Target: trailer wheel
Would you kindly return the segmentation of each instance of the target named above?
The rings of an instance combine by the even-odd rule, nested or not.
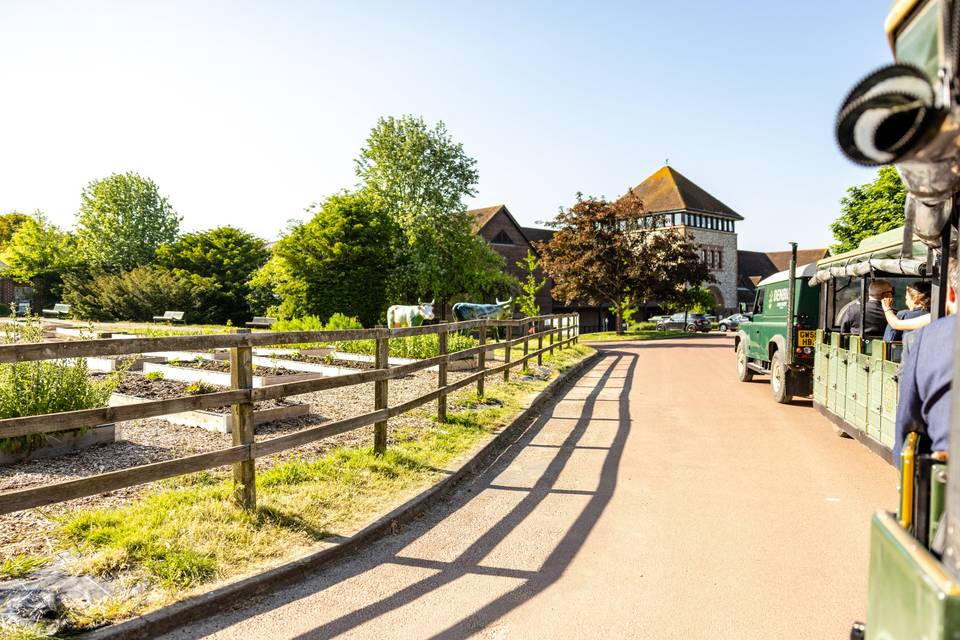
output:
[[[748,360],[746,350],[745,340],[738,343],[736,355],[737,357],[737,377],[740,382],[749,382],[753,380],[754,372],[747,367]]]
[[[779,403],[783,404],[791,402],[792,397],[788,391],[788,379],[789,373],[783,361],[781,354],[778,350],[773,355],[771,362],[770,376],[771,390],[774,400]]]

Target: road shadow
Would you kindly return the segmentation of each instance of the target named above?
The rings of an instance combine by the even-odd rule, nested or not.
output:
[[[635,354],[617,350],[602,350],[602,355],[594,365],[568,384],[537,420],[480,471],[462,484],[450,497],[396,535],[381,540],[358,556],[343,560],[307,578],[302,585],[264,596],[258,601],[204,622],[198,630],[186,628],[171,633],[172,638],[198,638],[311,595],[388,563],[426,568],[436,572],[423,579],[297,636],[297,640],[332,638],[355,629],[363,624],[407,605],[468,575],[500,576],[523,580],[520,585],[472,611],[464,611],[460,620],[430,637],[438,639],[464,638],[476,634],[556,582],[574,559],[612,498],[617,482],[617,473],[630,429],[631,420],[628,397],[638,358]],[[605,385],[613,380],[624,380],[611,386],[618,390],[616,427],[611,444],[606,450],[600,469],[595,490],[574,492],[590,497],[572,523],[555,543],[541,567],[534,571],[482,566],[483,560],[528,518],[547,497],[565,491],[555,486],[593,418],[598,398]],[[562,400],[575,382],[584,378],[596,378],[597,382],[584,399],[579,414],[560,445],[550,445],[557,452],[531,488],[516,488],[525,493],[522,499],[498,520],[492,523],[461,553],[452,561],[412,558],[400,555],[408,546],[466,506],[486,489],[499,489],[494,480],[528,448],[542,446],[533,443],[550,419],[556,402]],[[602,400],[608,411],[610,401]]]

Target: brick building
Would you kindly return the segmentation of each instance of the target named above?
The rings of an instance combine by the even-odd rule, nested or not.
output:
[[[717,281],[705,287],[714,295],[718,313],[728,314],[736,311],[738,304],[738,272],[736,223],[742,221],[743,217],[670,166],[664,166],[634,188],[632,192],[642,200],[645,212],[651,216],[658,216],[669,227],[680,229],[689,241],[697,246],[702,258]]]

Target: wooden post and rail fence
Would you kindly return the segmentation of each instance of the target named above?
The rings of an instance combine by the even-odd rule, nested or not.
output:
[[[234,494],[238,503],[248,510],[256,509],[255,459],[373,424],[375,453],[384,454],[388,442],[387,419],[436,400],[438,420],[446,420],[448,394],[475,382],[478,396],[483,397],[485,377],[501,373],[507,381],[511,367],[525,368],[532,357],[541,365],[543,354],[577,343],[579,331],[577,314],[559,314],[510,320],[476,320],[408,328],[253,333],[242,329],[230,334],[121,339],[104,339],[0,345],[0,363],[230,348],[231,389],[199,395],[59,413],[0,419],[0,438],[68,431],[111,423],[162,416],[180,412],[230,406],[232,418],[232,447],[52,484],[0,493],[0,515],[52,504],[233,464]],[[253,348],[258,347],[364,340],[375,340],[375,369],[350,374],[253,387]],[[254,436],[253,407],[260,401],[367,383],[374,382],[374,411],[257,442]],[[393,407],[389,406],[388,382],[432,366],[438,366],[438,389]],[[436,333],[438,337],[438,356],[407,364],[389,367],[389,339]],[[451,384],[447,380],[449,362],[476,356],[479,370]],[[478,331],[479,345],[458,352],[448,353],[450,332]],[[492,327],[507,327],[507,337],[501,342],[487,343],[487,330]],[[486,368],[486,353],[504,348],[504,364]],[[523,356],[512,360],[511,349],[522,346]],[[537,350],[529,351],[529,340],[537,338]],[[514,338],[513,327],[518,327],[522,336]]]

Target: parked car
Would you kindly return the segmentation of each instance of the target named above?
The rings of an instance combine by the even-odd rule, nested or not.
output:
[[[666,320],[657,323],[657,331],[674,330],[684,330],[688,332],[709,332],[711,327],[710,322],[704,314],[688,313],[681,312],[672,315]]]
[[[668,315],[655,315],[657,316],[652,316],[646,321],[648,322],[658,324],[666,321],[672,316]]]
[[[719,330],[725,332],[732,331],[736,331],[741,323],[751,321],[751,314],[737,313],[724,318],[719,321]]]

